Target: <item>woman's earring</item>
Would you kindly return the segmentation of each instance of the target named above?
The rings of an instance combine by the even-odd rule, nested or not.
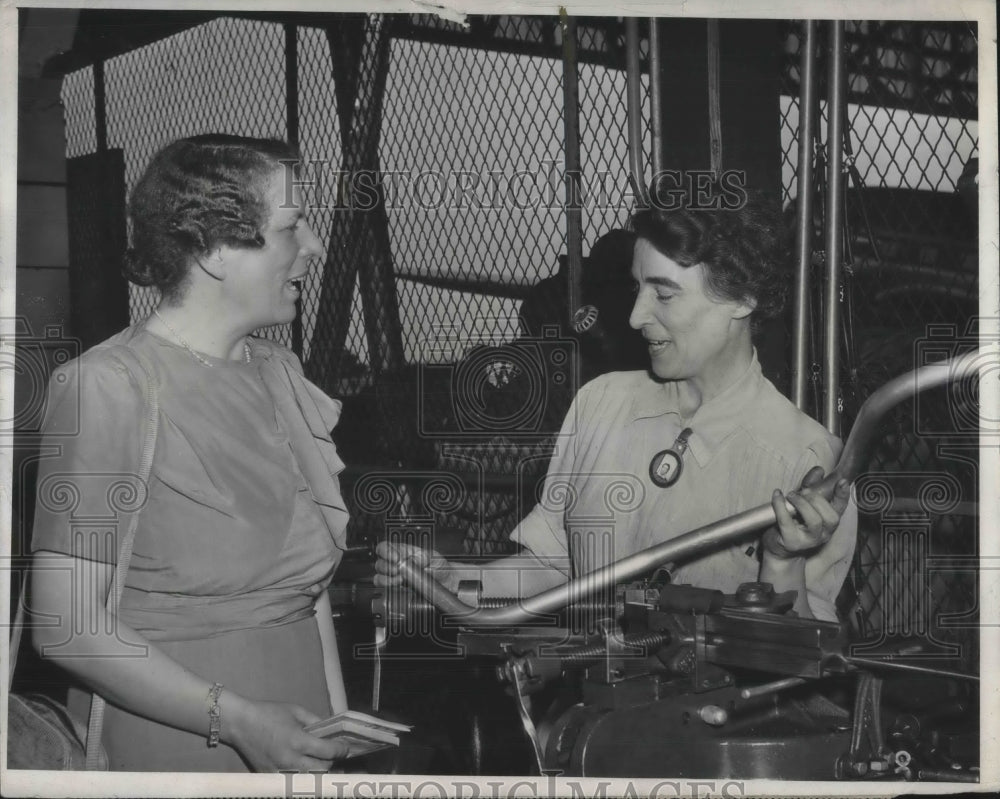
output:
[[[207,269],[201,261],[202,260],[197,260],[196,262],[203,272],[215,280],[221,282],[222,278],[221,276],[215,274]]]

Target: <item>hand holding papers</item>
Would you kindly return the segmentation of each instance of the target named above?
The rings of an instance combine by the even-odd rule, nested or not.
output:
[[[321,737],[331,737],[346,741],[350,747],[347,757],[354,757],[389,747],[399,745],[399,734],[411,731],[411,725],[392,722],[359,712],[348,710],[306,727],[305,731]]]

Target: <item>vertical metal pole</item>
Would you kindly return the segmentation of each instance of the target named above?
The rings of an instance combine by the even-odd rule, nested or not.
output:
[[[828,171],[825,240],[826,259],[824,308],[825,312],[824,341],[824,394],[823,423],[832,434],[839,435],[840,422],[839,403],[840,280],[843,244],[842,239],[844,177],[843,168],[844,98],[844,21],[832,21],[830,25],[830,51],[828,69],[828,127],[827,131]]]
[[[708,109],[709,123],[710,168],[717,180],[721,180],[722,164],[722,144],[720,66],[720,43],[719,20],[710,18],[707,22],[707,47]]]
[[[286,105],[286,126],[288,142],[297,147],[299,143],[298,75],[297,52],[297,26],[293,24],[284,23],[285,49]]]
[[[106,88],[104,60],[96,60],[93,67],[96,159],[96,172],[97,184],[96,188],[97,207],[96,211],[99,234],[105,245],[98,245],[98,250],[106,253],[104,246],[110,248],[113,241],[113,225],[110,215],[115,206],[110,197]],[[79,274],[73,275],[71,270],[72,300],[74,304],[79,303],[82,299],[84,276]],[[83,341],[85,324],[73,324],[72,333]],[[131,293],[126,284],[127,317],[131,323]]]
[[[797,267],[795,283],[794,328],[792,376],[793,403],[801,410],[805,410],[806,400],[809,301],[810,297],[810,274],[812,247],[813,177],[813,145],[815,134],[815,76],[816,23],[813,19],[803,22],[805,35],[801,48],[799,110],[799,142],[798,153],[796,238],[797,256]]]
[[[106,154],[108,149],[107,134],[106,100],[104,62],[98,59],[93,66],[95,117],[96,151],[102,156]]]
[[[581,276],[582,266],[582,210],[579,127],[579,104],[576,41],[576,21],[561,7],[560,11],[563,51],[563,74],[566,186],[568,297],[568,313],[570,323],[582,300]]]
[[[652,139],[651,154],[652,170],[654,176],[663,170],[663,135],[661,57],[661,51],[659,31],[659,22],[657,17],[650,17],[648,22],[649,26],[649,63],[651,110],[651,133]]]
[[[297,148],[299,144],[298,81],[297,46],[297,25],[287,23],[283,25],[285,41],[286,122],[286,133],[289,143]],[[303,355],[302,297],[296,300],[296,313],[291,325],[291,349],[301,359]]]
[[[625,21],[626,31],[626,62],[629,163],[631,176],[635,183],[636,197],[640,202],[644,199],[645,179],[642,122],[643,105],[642,100],[638,18],[628,16]]]

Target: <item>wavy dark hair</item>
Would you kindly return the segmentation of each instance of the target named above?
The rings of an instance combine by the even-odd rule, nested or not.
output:
[[[168,301],[177,301],[182,294],[193,262],[219,246],[258,249],[264,246],[263,229],[270,217],[265,195],[270,177],[282,164],[298,164],[300,156],[294,147],[281,140],[248,138],[217,134],[208,134],[178,140],[161,149],[153,158],[132,192],[128,212],[132,220],[132,246],[126,254],[124,273],[129,280],[141,286],[155,286]]]
[[[735,208],[728,208],[722,203],[700,203],[679,202],[668,206],[653,204],[634,213],[630,226],[638,238],[645,239],[658,251],[684,268],[703,263],[707,290],[718,298],[738,302],[751,300],[756,304],[750,319],[755,330],[762,320],[779,316],[784,308],[791,281],[789,232],[777,205],[758,193],[747,193],[745,201]]]

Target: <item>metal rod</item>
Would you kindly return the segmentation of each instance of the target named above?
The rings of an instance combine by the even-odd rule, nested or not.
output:
[[[793,402],[801,411],[806,409],[806,387],[808,368],[808,321],[810,293],[810,274],[812,246],[813,182],[813,144],[815,136],[815,77],[816,21],[807,19],[804,23],[805,35],[801,48],[799,108],[799,141],[798,154],[796,239],[797,253],[797,267],[795,287],[792,381]]]
[[[456,616],[459,622],[467,625],[508,626],[524,623],[533,616],[553,612],[595,593],[608,590],[620,582],[634,578],[666,563],[730,544],[775,522],[774,510],[769,503],[708,525],[624,558],[587,575],[520,601],[517,605],[491,610],[476,609],[465,605],[421,569],[405,559],[398,566],[404,582],[446,614]]]
[[[294,147],[298,148],[299,140],[298,77],[297,26],[289,23],[283,24],[285,44],[286,120],[286,134],[288,142]],[[291,349],[300,359],[303,355],[302,301],[300,297],[296,302],[296,313],[291,324]]]
[[[656,650],[670,643],[672,636],[669,632],[663,631],[624,635],[620,642],[612,642],[612,648],[608,645],[607,641],[559,653],[559,658],[563,669],[585,665],[589,662],[606,658],[610,654],[640,654],[634,651],[640,649],[644,656],[652,653]]]
[[[535,615],[553,612],[620,583],[639,576],[667,562],[690,558],[705,551],[734,543],[743,538],[775,523],[776,519],[772,506],[768,503],[702,527],[624,558],[584,576],[520,601],[514,606],[488,610],[473,608],[463,603],[420,567],[405,559],[398,564],[404,582],[446,614],[456,616],[462,624],[489,626],[513,626],[525,623]],[[836,468],[815,488],[829,499],[840,477],[852,482],[866,469],[872,447],[881,431],[881,421],[886,412],[900,402],[911,398],[918,392],[977,374],[979,367],[997,360],[978,349],[941,363],[925,366],[896,378],[873,393],[861,408]]]
[[[93,66],[94,102],[96,145],[96,172],[97,184],[95,188],[98,200],[96,221],[101,239],[108,244],[116,241],[111,209],[115,208],[116,204],[112,199],[112,185],[108,178],[111,167],[108,150],[108,133],[105,67],[104,60],[97,60]],[[81,306],[86,289],[86,279],[80,270],[73,269],[71,261],[70,275],[72,298],[72,307],[77,308]],[[75,335],[80,336],[84,327],[78,315],[74,314],[71,318]],[[128,298],[128,289],[124,288],[127,319],[131,314],[130,302]]]
[[[283,27],[285,39],[285,67],[286,89],[286,126],[288,142],[297,147],[299,143],[298,77],[297,38],[297,26],[286,22]]]
[[[649,17],[649,56],[650,104],[652,143],[651,153],[652,169],[654,176],[663,170],[663,123],[661,57],[661,51],[659,29],[659,22],[657,17]]]
[[[105,80],[104,63],[101,59],[93,64],[93,70],[95,117],[96,151],[100,154],[105,154],[108,148],[107,137],[107,126]]]
[[[567,318],[570,324],[582,301],[581,275],[582,271],[582,209],[579,107],[579,82],[577,56],[577,31],[576,20],[560,8],[560,18],[562,31],[565,150],[565,186],[566,192],[568,308]]]
[[[912,284],[933,283],[949,286],[962,283],[971,290],[976,289],[978,276],[975,272],[961,271],[935,266],[885,259],[878,261],[868,258],[858,258],[851,266],[855,277],[863,277],[873,273],[896,273],[892,275]]]
[[[980,682],[979,676],[953,670],[921,665],[900,661],[875,658],[855,657],[851,656],[843,658],[845,662],[854,666],[871,670],[885,669],[903,671],[907,672],[960,679],[969,681]]]
[[[824,387],[823,424],[833,435],[840,435],[839,395],[840,293],[841,264],[843,247],[842,230],[844,179],[843,164],[844,104],[844,21],[830,21],[830,52],[828,66],[828,124],[827,131],[828,169],[825,240],[826,261],[824,306],[825,312],[824,343]]]
[[[883,432],[879,422],[891,408],[923,391],[977,375],[980,364],[996,362],[996,355],[990,356],[983,350],[974,350],[960,356],[941,362],[924,366],[894,378],[875,391],[862,406],[856,418],[836,468],[838,474],[852,481],[866,469],[869,457],[877,437]]]
[[[524,284],[508,283],[458,275],[444,275],[409,273],[396,272],[396,279],[434,286],[458,292],[478,294],[509,299],[522,300],[529,296],[534,289],[534,284]]]
[[[637,199],[643,198],[645,186],[645,173],[643,143],[642,120],[643,105],[642,96],[638,18],[628,16],[625,21],[626,37],[626,67],[628,142],[630,171]]]
[[[721,179],[722,165],[722,138],[720,84],[720,44],[719,19],[708,19],[707,24],[707,73],[710,157],[710,168],[717,180]]]
[[[791,677],[760,685],[742,689],[740,692],[740,697],[745,700],[775,693],[804,684],[808,681],[804,678]]]
[[[918,292],[922,295],[920,299],[926,299],[926,295],[933,294],[940,296],[959,299],[970,303],[978,302],[979,290],[974,286],[943,285],[931,283],[927,284],[909,284],[895,285],[878,292],[870,299],[876,307],[884,302],[896,302],[895,298],[899,296]],[[899,307],[897,304],[891,307]]]

